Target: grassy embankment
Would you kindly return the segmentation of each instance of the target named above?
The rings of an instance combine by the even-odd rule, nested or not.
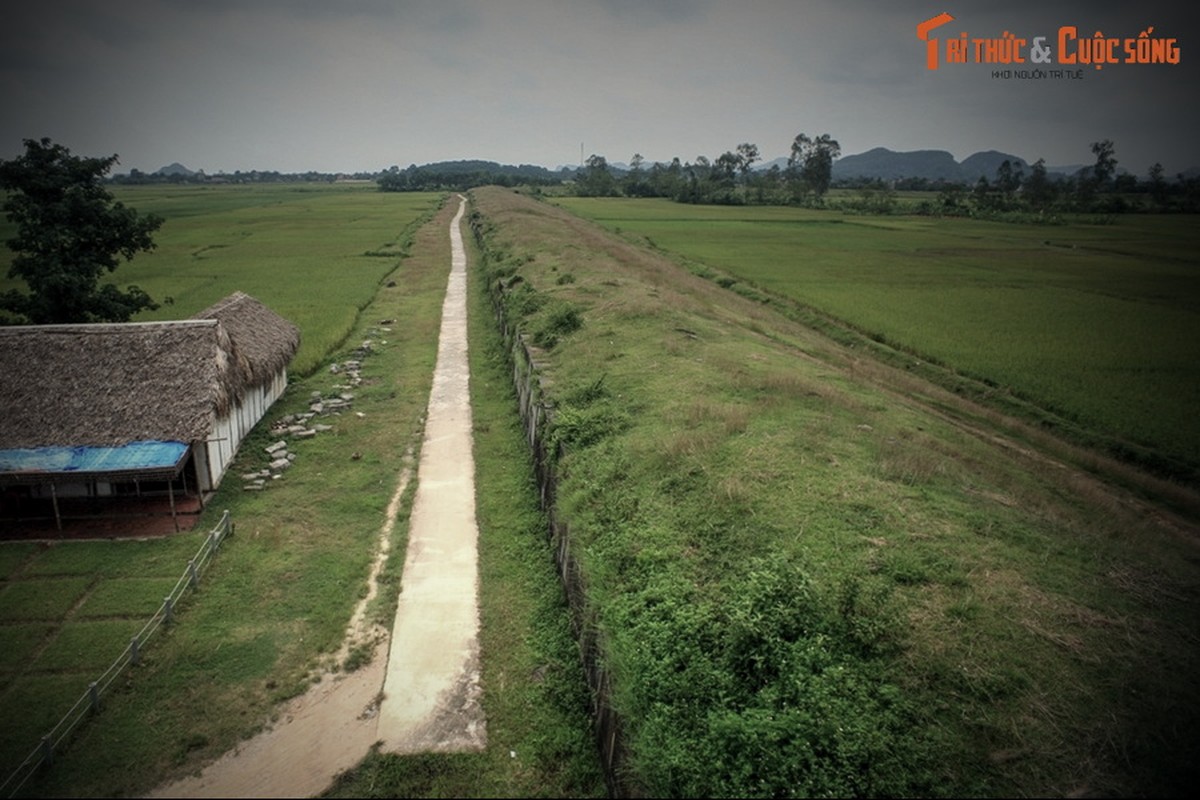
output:
[[[452,206],[419,231],[412,227],[437,199],[432,195],[399,197],[366,190],[228,187],[219,191],[171,189],[157,202],[141,196],[130,205],[168,215],[155,259],[175,251],[178,261],[157,261],[166,276],[148,270],[136,280],[119,271],[119,278],[176,295],[175,312],[195,310],[234,289],[246,290],[273,306],[309,310],[301,329],[314,361],[342,360],[366,338],[374,341],[353,406],[364,415],[335,419],[335,431],[293,446],[299,458],[285,478],[262,493],[243,493],[235,474],[261,466],[268,432],[258,430],[249,438],[206,519],[231,508],[237,531],[177,615],[177,625],[146,649],[143,662],[43,775],[24,790],[30,796],[132,795],[197,769],[268,723],[277,704],[304,691],[321,669],[331,665],[354,603],[361,597],[385,511],[410,447],[417,445],[432,372],[449,252],[446,230]],[[1,546],[4,655],[3,710],[12,724],[5,726],[5,763],[19,761],[140,626],[198,545],[200,532],[149,542],[64,543],[56,546],[11,543]],[[483,597],[485,619],[504,619],[504,637],[490,639],[484,680],[508,690],[488,694],[489,733],[505,756],[472,761],[405,759],[391,772],[417,784],[429,774],[430,763],[449,765],[463,785],[475,779],[506,792],[563,794],[596,779],[593,753],[577,748],[588,727],[578,713],[581,680],[570,673],[571,655],[562,608],[556,606],[549,555],[538,560],[520,535],[528,502],[506,485],[480,484],[490,514],[505,519],[498,558],[483,560],[483,570],[508,570],[511,580],[486,582]],[[339,379],[322,369],[294,382],[267,420],[305,408],[311,391],[329,392]],[[371,618],[389,626],[399,588],[402,558],[391,558]],[[220,240],[229,229],[252,231],[238,246],[206,249],[207,257],[191,257],[193,243],[205,232]],[[389,547],[403,553],[406,515],[415,485],[410,485]],[[281,227],[295,261],[270,258]],[[298,217],[310,224],[295,225],[285,208],[299,201]],[[351,669],[367,647],[358,647],[341,669]],[[292,279],[308,280],[307,294]]]
[[[1195,779],[1197,588],[1200,584],[1195,526],[1005,435],[982,408],[787,319],[766,305],[691,274],[676,261],[515,193],[489,189],[474,193],[487,233],[490,277],[509,284],[509,310],[543,346],[561,443],[559,511],[569,523],[587,589],[586,620],[598,630],[631,755],[630,782],[652,796],[835,794],[1035,795],[1081,793],[1179,794]],[[874,258],[860,247],[843,264]]]
[[[1126,214],[1103,226],[1081,220],[1061,225],[1007,224],[954,218],[857,216],[790,208],[689,206],[654,200],[626,201],[562,198],[556,203],[679,256],[694,269],[754,298],[765,293],[794,302],[797,309],[828,315],[873,340],[878,351],[895,350],[895,362],[944,381],[974,378],[978,395],[1087,444],[1190,484],[1200,483],[1200,427],[1193,422],[1200,399],[1200,245],[1195,216]]]

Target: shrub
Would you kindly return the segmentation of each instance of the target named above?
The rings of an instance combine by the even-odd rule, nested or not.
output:
[[[558,301],[548,310],[543,318],[533,331],[533,341],[535,345],[547,349],[553,348],[561,337],[571,333],[582,327],[583,321],[581,316],[577,309],[572,305],[563,301]]]
[[[704,597],[680,575],[664,575],[622,605],[620,666],[640,678],[627,697],[638,773],[649,796],[861,796],[929,794],[931,787],[929,751],[919,735],[918,710],[890,678],[877,644],[889,637],[892,618],[882,598],[855,585],[834,593],[815,582],[800,564],[784,559],[757,558],[746,561],[744,574],[728,583],[739,587],[728,595]],[[879,614],[874,622],[863,615]]]
[[[509,285],[511,288],[503,295],[503,301],[509,318],[517,322],[535,313],[544,306],[548,298],[535,290],[527,281],[510,281]]]
[[[628,428],[631,422],[628,414],[614,407],[609,403],[600,403],[592,406],[580,407],[566,406],[558,408],[555,414],[551,438],[556,450],[558,444],[570,452],[593,445]]]

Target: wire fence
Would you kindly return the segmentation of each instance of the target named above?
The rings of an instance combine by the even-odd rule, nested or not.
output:
[[[71,708],[49,732],[44,735],[18,768],[12,772],[0,787],[0,794],[12,798],[40,767],[52,764],[56,754],[77,726],[100,710],[100,700],[125,669],[138,664],[143,650],[150,639],[163,626],[173,623],[175,609],[186,591],[196,588],[200,576],[212,561],[219,546],[233,531],[230,513],[227,509],[217,524],[208,533],[196,554],[188,563],[181,576],[156,612],[132,639],[108,669],[88,685],[84,692]]]

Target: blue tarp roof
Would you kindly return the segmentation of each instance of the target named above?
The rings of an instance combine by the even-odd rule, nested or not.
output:
[[[188,446],[182,442],[164,441],[139,441],[115,447],[64,446],[0,450],[0,473],[96,473],[170,469],[176,466],[186,454]]]

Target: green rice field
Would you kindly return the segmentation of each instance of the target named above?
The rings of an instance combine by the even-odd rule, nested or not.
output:
[[[689,206],[661,200],[559,198],[555,203],[685,259],[695,268],[716,268],[737,280],[829,313],[878,339],[1006,389],[1072,421],[1196,464],[1200,461],[1200,427],[1194,422],[1200,403],[1200,219],[1179,215],[1124,215],[1107,224],[1036,225],[911,216],[875,217],[776,207]]]
[[[438,193],[380,193],[373,184],[270,184],[238,186],[167,186],[113,187],[116,198],[140,213],[156,213],[166,220],[154,236],[156,249],[120,266],[111,277],[118,286],[138,285],[163,305],[158,310],[141,314],[136,321],[189,317],[238,289],[254,297],[301,328],[301,347],[290,367],[295,374],[309,374],[332,348],[349,334],[359,312],[373,298],[385,276],[393,270],[416,223],[431,213],[439,202]],[[14,284],[7,274],[12,253],[5,247],[0,254],[0,290]],[[0,238],[8,240],[13,226],[0,220]]]

